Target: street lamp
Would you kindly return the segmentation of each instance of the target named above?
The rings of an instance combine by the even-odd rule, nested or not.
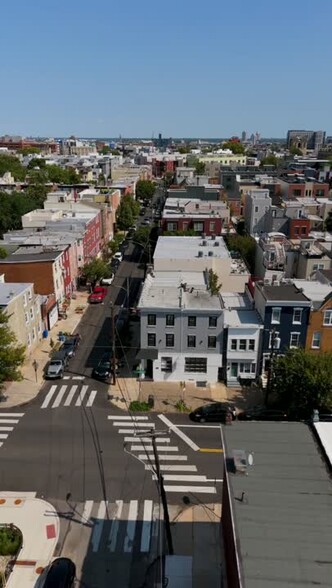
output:
[[[268,370],[266,390],[265,397],[265,405],[267,406],[268,402],[268,398],[270,393],[272,377],[273,373],[273,363],[274,359],[275,351],[279,349],[281,341],[277,334],[276,330],[274,327],[270,332],[269,330],[271,345],[271,349],[269,361],[269,366]]]

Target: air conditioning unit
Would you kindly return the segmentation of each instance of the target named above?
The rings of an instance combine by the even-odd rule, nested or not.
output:
[[[198,257],[203,257],[203,252],[202,251],[198,251]]]
[[[209,257],[212,257],[213,255],[213,251],[209,251],[208,254]]]
[[[207,241],[205,240],[202,241],[202,246],[206,246],[207,245]]]
[[[220,242],[219,241],[215,241],[214,245],[215,247],[219,247],[220,246]]]

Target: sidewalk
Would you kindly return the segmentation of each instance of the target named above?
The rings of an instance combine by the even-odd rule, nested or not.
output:
[[[58,341],[58,334],[60,331],[74,333],[78,326],[82,318],[83,314],[76,312],[76,308],[82,306],[86,309],[87,305],[88,292],[76,292],[76,300],[72,299],[70,305],[67,310],[67,318],[58,321],[49,333],[48,338],[41,340],[30,354],[27,353],[26,361],[21,369],[23,379],[18,382],[8,382],[3,392],[6,399],[1,402],[0,408],[8,408],[26,403],[33,399],[38,393],[44,382],[43,374],[46,363],[49,361],[51,348],[50,343],[51,338],[56,344]],[[34,360],[38,362],[37,381],[33,365]]]
[[[6,585],[9,588],[36,588],[41,572],[51,561],[59,538],[60,522],[55,509],[50,503],[35,497],[34,493],[0,492],[0,524],[13,524],[21,530],[23,537],[22,547]]]

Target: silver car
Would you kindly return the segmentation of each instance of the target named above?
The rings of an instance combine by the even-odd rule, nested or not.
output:
[[[64,370],[65,366],[63,361],[59,359],[52,359],[49,363],[47,368],[46,377],[49,379],[62,378],[64,373]]]

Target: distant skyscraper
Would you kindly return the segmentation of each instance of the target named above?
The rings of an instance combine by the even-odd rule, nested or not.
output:
[[[287,148],[296,147],[303,150],[312,150],[317,152],[322,148],[325,143],[325,137],[326,133],[323,131],[292,130],[291,130],[289,130],[287,134]]]
[[[247,140],[247,132],[245,131],[243,131],[241,135],[241,138],[242,142],[246,142]]]

